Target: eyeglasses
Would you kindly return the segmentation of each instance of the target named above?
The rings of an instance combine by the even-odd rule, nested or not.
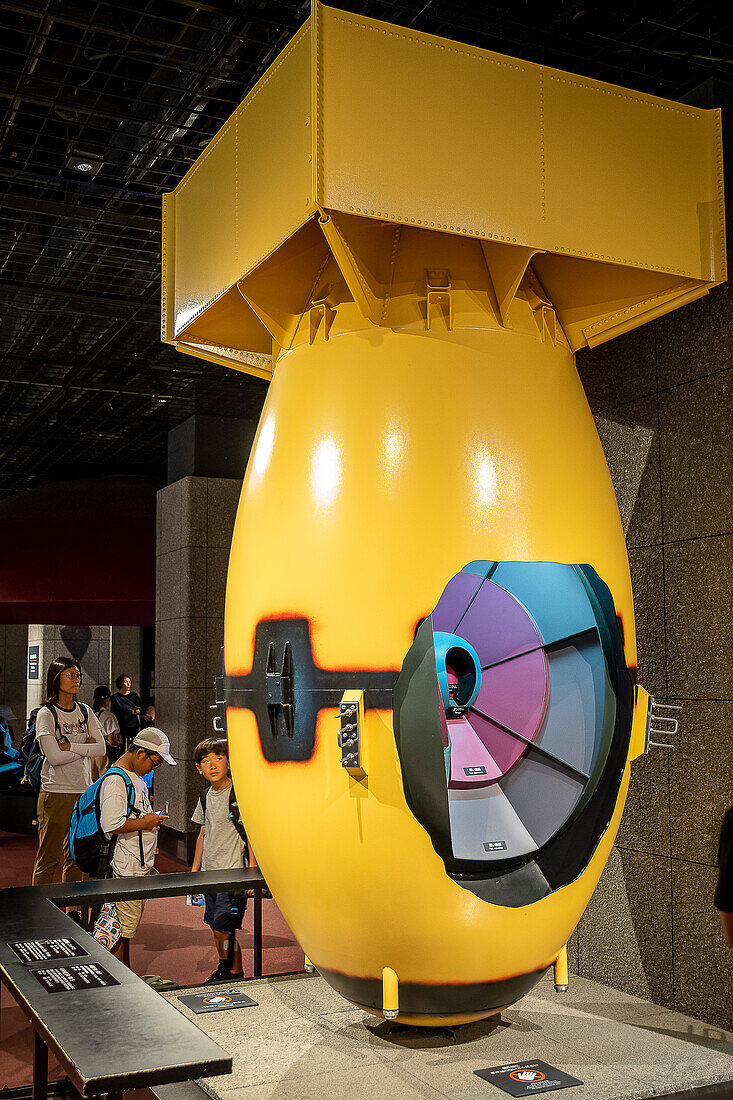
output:
[[[158,758],[157,761],[153,759],[153,755],[147,750],[143,750],[146,756],[150,759],[152,766],[153,770],[155,770],[161,766],[163,762],[162,758]]]
[[[68,670],[63,670],[60,676],[66,675],[69,679],[73,680],[77,680],[81,683],[83,678],[81,674],[78,670],[70,669],[66,669]]]

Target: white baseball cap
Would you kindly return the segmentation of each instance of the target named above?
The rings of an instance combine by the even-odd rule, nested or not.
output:
[[[151,727],[139,732],[132,741],[132,745],[136,748],[142,748],[157,754],[170,765],[177,765],[176,761],[170,754],[170,743],[168,738],[163,731],[154,727]]]

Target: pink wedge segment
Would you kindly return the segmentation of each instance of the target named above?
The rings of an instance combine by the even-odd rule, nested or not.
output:
[[[483,671],[481,687],[474,707],[486,715],[531,741],[535,739],[542,724],[547,704],[549,687],[547,659],[543,651],[535,651],[512,659]],[[527,749],[523,742],[472,710],[468,716],[474,729],[505,774],[520,758]]]
[[[451,746],[450,788],[473,788],[483,786],[500,778],[503,773],[482,741],[478,736],[466,718],[458,718],[447,722]]]

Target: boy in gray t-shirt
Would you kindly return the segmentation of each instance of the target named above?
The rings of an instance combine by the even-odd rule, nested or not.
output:
[[[198,744],[194,752],[194,759],[198,772],[211,784],[198,801],[191,820],[201,826],[191,870],[224,870],[253,864],[229,773],[228,747],[225,739],[209,738]],[[246,894],[220,893],[204,895],[205,903],[204,921],[211,927],[219,958],[218,967],[207,980],[211,982],[243,978],[241,950],[236,940],[236,931],[241,929],[246,905]]]

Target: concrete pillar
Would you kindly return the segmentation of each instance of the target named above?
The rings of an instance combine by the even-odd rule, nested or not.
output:
[[[156,723],[170,738],[172,751],[179,764],[177,769],[162,767],[155,777],[155,805],[169,802],[170,826],[161,830],[160,847],[181,859],[189,859],[194,828],[189,819],[204,785],[192,762],[196,743],[213,734],[210,705],[214,701],[213,682],[218,666],[223,638],[224,598],[229,551],[243,473],[256,426],[253,421],[221,420],[209,417],[194,417],[172,431],[169,437],[169,473],[177,479],[157,493],[156,649],[155,660]]]
[[[0,706],[10,707],[16,718],[9,721],[13,729],[15,743],[18,744],[25,726],[27,715],[26,667],[28,630],[27,625],[11,624],[0,624]]]
[[[128,675],[132,678],[133,690],[137,692],[144,704],[148,695],[148,685],[143,682],[142,657],[142,638],[143,628],[136,626],[112,626],[111,631],[111,642],[110,665],[107,683],[113,693],[116,689],[114,681],[120,675]]]
[[[213,700],[213,680],[216,673],[223,636],[224,597],[229,549],[241,484],[239,480],[186,477],[158,492],[158,525],[155,680],[156,723],[168,735],[178,768],[162,768],[156,775],[156,806],[169,802],[170,826],[167,837],[161,837],[161,847],[185,859],[187,847],[186,834],[192,831],[190,817],[203,786],[192,759],[196,744],[213,733],[209,707]]]

